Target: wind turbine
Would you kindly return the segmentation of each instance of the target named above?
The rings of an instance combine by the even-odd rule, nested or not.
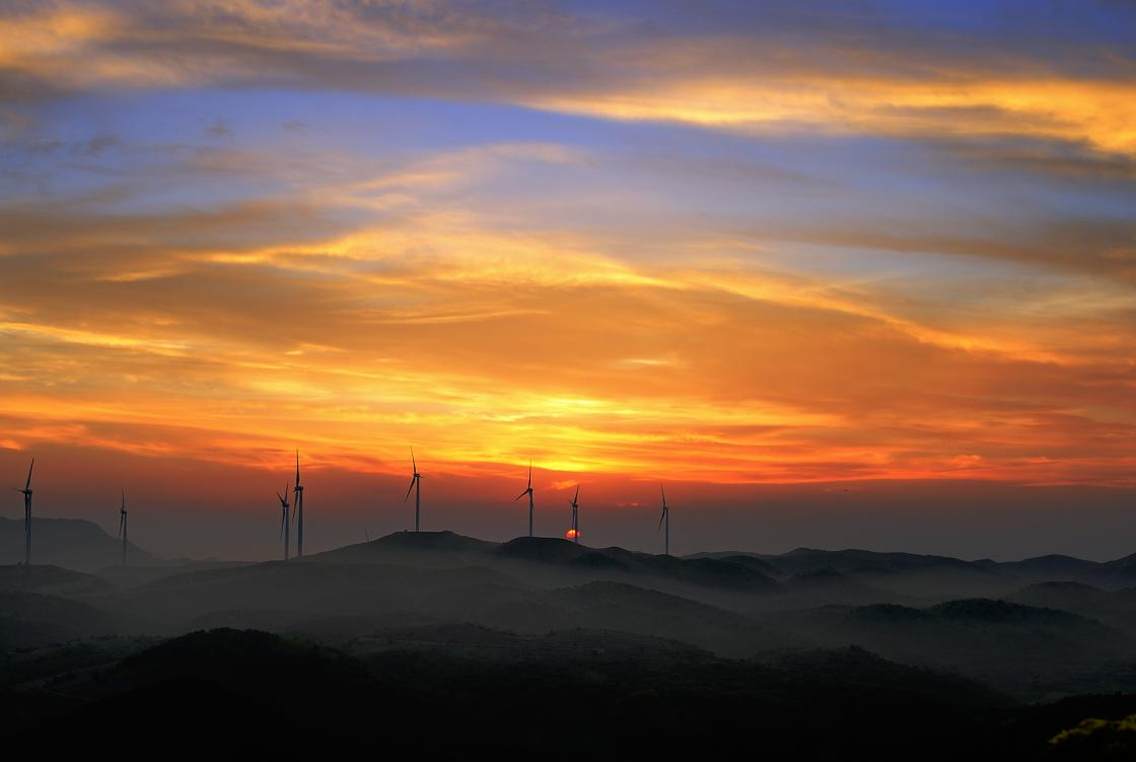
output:
[[[579,531],[578,516],[578,500],[580,488],[578,484],[574,496],[570,503],[571,509],[571,535],[574,541],[578,544],[580,535]]]
[[[413,448],[411,448],[412,464],[412,479],[404,500],[404,504],[413,490],[416,500],[415,506],[415,532],[420,532],[420,480],[422,476],[417,470],[416,462],[414,458]]]
[[[669,507],[666,500],[664,488],[660,486],[662,498],[662,510],[659,521],[659,529],[665,527],[665,555],[669,556]]]
[[[122,565],[125,566],[127,562],[128,534],[128,514],[125,502],[125,492],[123,488],[120,507],[120,521],[118,533],[122,541]]]
[[[515,498],[514,502],[527,495],[529,511],[528,515],[529,521],[529,529],[528,536],[532,538],[533,534],[534,493],[532,485],[532,463],[530,459],[530,464],[528,474],[528,480],[526,489],[519,495]]]
[[[293,488],[294,497],[293,504],[293,509],[297,518],[297,557],[303,557],[303,487],[301,483],[300,472],[299,450],[296,450],[296,469],[295,484]]]
[[[281,538],[283,542],[284,554],[284,560],[288,560],[290,551],[290,524],[288,495],[291,488],[287,485],[283,493],[276,493],[281,505],[282,512],[281,527]]]
[[[32,474],[34,467],[35,459],[33,458],[30,464],[25,489],[13,488],[17,491],[22,493],[24,498],[25,526],[25,566],[30,566],[32,538],[32,501],[33,491],[31,487]]]

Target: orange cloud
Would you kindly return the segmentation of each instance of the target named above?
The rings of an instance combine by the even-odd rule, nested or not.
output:
[[[1067,79],[977,79],[969,77],[921,80],[848,78],[837,76],[771,80],[761,76],[684,81],[663,81],[661,85],[623,90],[542,96],[527,101],[537,107],[623,120],[666,120],[734,130],[768,130],[797,131],[804,127],[824,132],[906,136],[991,136],[1012,135],[1086,143],[1099,150],[1132,155],[1136,147],[1136,83]]]
[[[1119,444],[1135,424],[1124,406],[1132,388],[1122,375],[1106,380],[1118,358],[1068,357],[1026,332],[991,339],[978,324],[947,333],[889,313],[872,291],[825,288],[751,273],[628,267],[586,252],[581,241],[560,251],[555,238],[533,244],[486,231],[452,234],[441,225],[422,227],[412,241],[358,233],[310,249],[334,254],[318,261],[322,278],[293,290],[295,274],[311,272],[302,249],[235,260],[196,257],[193,274],[127,281],[84,278],[23,295],[37,315],[63,314],[52,323],[33,316],[0,324],[8,339],[0,356],[21,374],[0,380],[15,442],[26,448],[59,439],[138,454],[175,455],[248,465],[273,464],[297,443],[325,464],[399,463],[408,441],[428,451],[436,467],[460,473],[495,473],[494,463],[524,464],[531,457],[548,470],[740,483],[881,478],[980,478],[1048,482],[1114,483],[1133,459]],[[404,259],[397,278],[374,279],[348,265],[420,246],[425,239],[439,254],[424,261]],[[67,321],[65,304],[84,293],[83,329]],[[165,320],[137,320],[160,304]],[[250,275],[264,299],[241,290]]]
[[[695,184],[698,157],[678,168],[674,203],[651,206],[651,183],[600,188],[606,156],[544,140],[510,141],[374,159],[324,144],[306,154],[271,145],[182,153],[141,182],[124,167],[95,191],[30,193],[0,205],[0,363],[6,447],[28,449],[60,442],[115,452],[274,468],[299,444],[319,466],[402,473],[407,443],[416,443],[440,471],[494,479],[533,459],[567,485],[582,474],[740,484],[875,479],[981,479],[1031,483],[1130,484],[1134,455],[1132,221],[1119,212],[1080,219],[1056,203],[1017,227],[989,214],[936,206],[923,217],[893,219],[886,198],[874,216],[834,203],[777,211],[777,191],[808,179],[770,171],[749,205],[738,204],[733,189]],[[923,139],[1058,141],[1099,154],[1136,154],[1136,93],[1130,77],[1038,66],[1013,56],[1005,68],[932,58],[919,78],[903,70],[902,50],[813,61],[767,39],[744,44],[729,36],[683,42],[600,34],[581,22],[567,42],[549,29],[459,13],[357,16],[348,5],[235,2],[171,3],[152,13],[58,3],[38,13],[0,17],[0,69],[45,92],[277,83],[489,101],[621,121],[665,121],[709,127],[697,135],[850,134]],[[155,184],[181,191],[203,175],[209,180],[191,202],[148,197]],[[832,271],[798,265],[796,255],[818,248],[844,257]],[[894,271],[855,266],[864,251],[904,256]],[[534,191],[546,173],[558,179],[586,172],[583,182]],[[237,179],[270,190],[223,202]],[[852,198],[858,188],[809,187],[809,194]],[[405,64],[406,81],[376,76],[391,61]],[[928,275],[919,266],[953,261]]]

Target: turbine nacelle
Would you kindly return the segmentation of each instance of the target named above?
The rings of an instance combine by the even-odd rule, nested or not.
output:
[[[120,509],[120,520],[118,532],[118,537],[122,538],[124,536],[125,526],[128,514],[125,503],[125,494],[123,489],[121,498]]]
[[[33,458],[30,464],[25,486],[24,488],[14,487],[14,490],[24,495],[25,497],[30,499],[33,494],[33,490],[31,488],[32,477],[35,463],[35,459]]]
[[[528,510],[529,526],[528,536],[533,537],[534,492],[532,481],[532,472],[533,468],[531,458],[530,460],[526,487],[524,491],[513,500],[515,502],[526,496],[528,497]]]
[[[532,496],[534,492],[532,484],[532,461],[529,466],[526,489],[515,498],[514,503],[527,495]]]
[[[303,540],[304,536],[303,515],[303,487],[301,483],[299,451],[297,449],[296,454],[296,473],[294,486],[292,491],[294,496],[292,509],[297,521],[296,549],[298,557],[303,557]]]
[[[288,496],[292,491],[291,487],[287,482],[284,491],[275,493],[280,503],[281,510],[280,539],[284,545],[284,559],[288,560],[290,549],[290,538],[289,534],[291,515],[289,510],[290,506]]]
[[[657,530],[665,528],[665,536],[664,543],[665,555],[669,556],[669,506],[666,499],[664,487],[660,486],[662,502],[662,508],[658,524]]]
[[[580,485],[577,485],[573,498],[570,502],[571,516],[571,527],[566,533],[566,538],[574,541],[578,544],[580,535],[578,517],[578,501],[580,489]]]

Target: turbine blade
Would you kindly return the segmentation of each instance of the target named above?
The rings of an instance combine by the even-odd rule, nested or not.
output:
[[[404,498],[404,503],[408,499],[413,490],[415,485],[416,479],[412,477],[408,490]]]
[[[298,486],[300,482],[300,469],[299,452],[297,448],[296,455],[296,477],[295,481]]]
[[[532,485],[532,461],[530,458],[530,463],[528,473],[528,480],[527,484],[530,489]]]
[[[661,529],[665,518],[666,518],[667,512],[665,508],[661,513],[658,524],[657,529]]]
[[[529,490],[527,489],[518,495],[514,500],[514,502],[519,500],[529,494]]]
[[[412,468],[414,473],[417,474],[417,470],[416,463],[413,450],[413,447],[411,447],[412,464]]]
[[[26,483],[25,489],[30,489],[31,480],[35,462],[35,459],[33,458],[30,465]]]

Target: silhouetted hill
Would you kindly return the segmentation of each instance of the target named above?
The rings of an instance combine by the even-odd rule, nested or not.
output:
[[[1075,611],[1104,604],[1113,597],[1112,593],[1084,583],[1069,581],[1048,581],[1030,585],[1008,596],[1007,600],[1021,604]]]
[[[542,575],[547,584],[565,583],[572,578],[584,579],[625,574],[627,579],[648,575],[680,585],[694,585],[754,593],[772,592],[778,588],[777,583],[760,570],[765,564],[748,559],[683,558],[634,552],[619,548],[593,548],[560,538],[522,537],[498,544],[461,536],[450,532],[400,532],[373,541],[307,557],[303,562],[370,563],[416,564],[439,567],[455,567],[459,565],[485,564],[516,572],[519,564],[530,565],[530,573]]]
[[[503,557],[548,563],[567,563],[577,560],[589,552],[588,548],[560,538],[529,537],[520,537],[502,544],[497,548],[496,552]]]
[[[357,663],[337,651],[286,639],[254,630],[217,629],[195,632],[166,641],[125,659],[115,668],[113,679],[132,687],[188,678],[205,680],[228,687],[235,693],[256,692],[278,697],[283,707],[290,701],[289,695],[298,684],[319,695],[345,683],[364,681],[365,672]],[[288,670],[280,670],[281,664],[287,664]]]
[[[983,565],[943,556],[888,552],[878,552],[854,549],[832,551],[807,548],[799,548],[772,559],[772,564],[787,574],[799,574],[829,569],[848,574],[896,574],[914,570],[947,568],[961,570],[987,572]]]
[[[927,611],[941,619],[950,621],[992,623],[1035,624],[1062,626],[1084,626],[1093,624],[1090,619],[1055,609],[1023,605],[1001,600],[977,599],[951,601],[934,606]]]
[[[717,553],[713,554],[698,554],[684,557],[688,559],[709,558],[719,561],[742,565],[752,570],[757,571],[768,577],[772,577],[778,574],[778,569],[771,563],[757,556],[738,553]]]
[[[770,592],[777,589],[777,583],[746,561],[706,558],[684,558],[633,552],[617,547],[597,549],[590,548],[559,538],[524,538],[515,539],[500,546],[497,553],[503,557],[543,564],[563,566],[585,571],[604,572],[625,572],[630,575],[652,575],[680,583],[756,593]]]
[[[110,593],[114,588],[108,582],[97,576],[55,566],[34,564],[30,567],[15,565],[0,566],[0,590],[14,590],[72,597],[80,597]]]
[[[91,571],[120,563],[121,558],[121,541],[111,536],[95,523],[79,519],[61,519],[33,518],[33,564],[55,565],[78,570]],[[24,529],[23,520],[0,518],[0,564],[22,563],[24,558]],[[131,543],[129,557],[131,563],[145,563],[154,560],[150,554]]]
[[[406,627],[392,627],[378,629],[345,643],[344,647],[357,654],[397,651],[441,652],[447,656],[517,663],[550,660],[571,660],[583,665],[592,661],[607,661],[627,659],[676,660],[686,661],[712,659],[710,653],[687,643],[653,636],[578,627],[539,634],[519,633],[467,623],[445,623]]]
[[[130,588],[149,584],[164,578],[200,571],[231,569],[251,565],[247,562],[232,561],[179,559],[159,560],[155,559],[145,564],[114,565],[97,569],[93,572],[96,576],[120,588]]]
[[[1088,580],[1099,576],[1102,564],[1095,562],[1058,554],[1051,554],[1012,562],[1004,562],[998,565],[999,570],[1011,573],[1025,579],[1031,579],[1057,581],[1067,581]]]
[[[906,600],[905,596],[873,586],[851,575],[827,567],[815,571],[800,573],[782,581],[783,596],[786,600],[786,604],[796,608],[813,607],[828,604],[858,605]]]
[[[811,636],[824,646],[856,645],[904,663],[953,670],[1008,691],[1035,697],[1063,690],[1060,686],[1074,684],[1082,675],[1136,657],[1136,646],[1121,632],[1092,619],[1056,609],[1032,607],[999,600],[970,599],[949,602],[925,608],[885,604],[856,607],[830,606],[803,612],[779,614],[776,620],[798,632]]]
[[[745,553],[734,551],[695,554],[689,558],[749,558],[767,565],[765,573],[780,579],[829,570],[879,583],[884,586],[898,585],[896,592],[917,593],[917,587],[936,583],[943,595],[976,594],[1005,594],[1025,583],[1043,581],[1077,581],[1109,588],[1136,586],[1136,554],[1104,563],[1055,554],[1007,562],[998,562],[988,559],[969,561],[947,556],[859,550],[826,550],[811,548],[798,548],[780,555]]]
[[[51,694],[62,700],[0,727],[5,750],[20,752],[31,743],[39,754],[80,751],[125,721],[130,739],[117,750],[118,757],[152,757],[156,751],[216,755],[235,750],[260,754],[336,756],[377,755],[399,759],[592,760],[675,756],[694,759],[708,751],[732,757],[747,754],[758,738],[763,753],[812,759],[908,759],[915,748],[922,759],[951,760],[968,748],[987,748],[987,714],[1003,722],[1011,708],[1002,697],[965,680],[900,666],[859,651],[799,654],[780,662],[741,662],[647,650],[639,655],[616,644],[617,659],[594,653],[596,633],[571,633],[591,650],[570,649],[523,662],[450,656],[441,651],[383,650],[357,657],[262,633],[221,630],[190,634],[141,651],[113,666],[49,680]],[[1044,749],[1044,739],[1022,737],[1023,750]],[[38,688],[27,688],[19,698],[33,704]],[[475,640],[499,636],[465,630]]]
[[[763,650],[807,645],[803,640],[789,638],[744,616],[689,599],[618,582],[592,582],[581,586],[554,591],[546,598],[563,608],[563,621],[583,627],[666,637],[689,643],[724,655],[747,656]]]
[[[845,613],[846,621],[857,624],[864,624],[872,626],[888,626],[930,623],[934,620],[934,614],[927,610],[894,604],[875,604],[873,605],[854,607]],[[840,607],[833,607],[833,611],[839,611]]]
[[[168,577],[123,593],[117,601],[122,610],[145,611],[155,623],[174,629],[218,612],[250,616],[252,623],[269,614],[284,626],[301,619],[341,615],[407,613],[429,614],[436,612],[466,621],[483,609],[524,590],[523,584],[500,572],[483,567],[427,568],[375,563],[331,563],[306,560],[302,562],[272,562],[234,568],[194,572]],[[233,618],[233,624],[243,624],[243,619]]]
[[[106,613],[86,604],[63,598],[35,593],[0,591],[0,652],[34,647],[114,632],[116,628],[113,618]]]
[[[404,531],[388,535],[373,542],[380,547],[392,547],[422,549],[448,552],[457,551],[486,550],[492,547],[494,543],[461,535],[450,531],[426,531],[418,532]]]
[[[1105,590],[1077,582],[1043,582],[1028,586],[1006,597],[1006,599],[1021,604],[1059,609],[1099,620],[1111,626],[1120,628],[1136,638],[1136,587],[1117,590]]]
[[[311,722],[297,721],[293,710],[265,701],[254,700],[209,681],[188,677],[138,687],[95,700],[85,701],[69,711],[58,706],[38,711],[29,727],[7,739],[9,749],[41,752],[52,756],[64,754],[78,756],[91,748],[92,739],[119,738],[114,755],[119,760],[153,760],[158,749],[164,757],[205,759],[224,758],[268,759],[320,758],[330,750],[347,751],[340,741]],[[109,740],[96,743],[110,744]]]
[[[1126,587],[1136,585],[1136,553],[1101,565],[1103,574],[1097,578],[1098,582],[1115,587]]]
[[[89,676],[78,675],[54,687],[80,700],[79,708],[65,713],[66,734],[47,734],[33,730],[18,742],[32,739],[38,749],[80,748],[107,734],[107,728],[129,727],[129,741],[119,752],[132,757],[151,756],[157,749],[180,756],[188,751],[215,756],[235,749],[259,753],[269,749],[288,756],[303,750],[313,754],[335,748],[338,738],[323,729],[336,726],[335,713],[343,713],[345,725],[363,720],[362,704],[355,712],[340,696],[360,697],[372,681],[363,665],[340,653],[252,631],[216,630],[194,633],[162,643],[129,656],[116,665]],[[50,715],[41,722],[53,722]]]

